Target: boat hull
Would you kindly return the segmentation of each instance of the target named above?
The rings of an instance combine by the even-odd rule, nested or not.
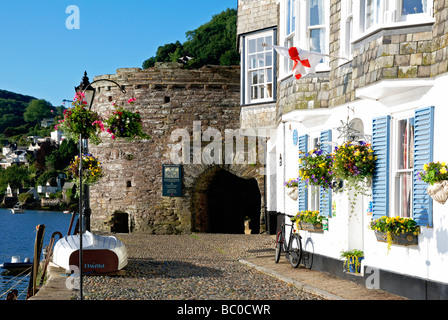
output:
[[[119,240],[112,236],[101,236],[86,232],[83,236],[83,254],[82,258],[83,268],[83,274],[89,273],[100,274],[115,272],[124,268],[127,264],[127,250],[124,244]],[[79,235],[74,235],[61,238],[56,243],[53,252],[53,263],[68,270],[73,271],[79,270]]]
[[[109,250],[102,249],[92,250],[83,250],[83,255],[82,259],[83,267],[83,274],[89,273],[98,274],[111,273],[119,270],[119,260],[117,254]],[[79,250],[77,250],[72,252],[69,258],[69,266],[77,266],[79,269]]]

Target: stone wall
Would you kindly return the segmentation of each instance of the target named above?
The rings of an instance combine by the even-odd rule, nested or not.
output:
[[[237,34],[239,35],[263,29],[270,27],[277,26],[277,5],[276,0],[238,0],[238,17]]]
[[[142,70],[136,68],[118,69],[117,74],[98,76],[94,80],[109,79],[117,82],[125,87],[126,94],[121,93],[117,86],[105,81],[94,84],[98,91],[95,97],[94,108],[102,114],[112,110],[112,101],[124,106],[129,98],[133,97],[138,100],[130,109],[138,110],[142,115],[144,131],[151,136],[151,139],[132,142],[118,139],[112,140],[107,133],[102,133],[103,142],[97,146],[91,145],[89,150],[99,157],[106,174],[97,185],[91,187],[90,198],[92,212],[91,225],[93,230],[109,229],[111,216],[117,212],[128,214],[130,231],[139,231],[151,233],[175,233],[196,231],[194,221],[194,215],[201,210],[199,200],[194,203],[193,199],[198,197],[195,193],[195,188],[204,189],[197,186],[198,180],[213,165],[195,164],[184,164],[183,191],[182,197],[162,197],[162,165],[171,163],[170,154],[173,144],[169,138],[174,129],[187,129],[192,134],[194,121],[200,121],[202,132],[210,126],[222,132],[224,138],[224,129],[239,129],[240,111],[239,101],[240,79],[239,67],[229,67],[207,66],[199,70],[185,70],[177,64],[159,64],[154,68]],[[262,179],[253,166],[245,166],[247,170],[222,166],[223,168],[245,178],[256,178],[262,185]],[[193,206],[197,211],[193,212]]]

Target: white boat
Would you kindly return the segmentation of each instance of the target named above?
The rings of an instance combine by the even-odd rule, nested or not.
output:
[[[25,211],[19,203],[18,203],[11,209],[11,213],[16,214],[20,213],[24,213]]]
[[[83,274],[89,273],[100,274],[115,272],[123,269],[128,264],[127,255],[127,250],[123,242],[112,236],[104,236],[96,235],[88,231],[83,234],[82,243],[83,241]],[[73,266],[79,267],[79,255],[80,239],[79,235],[68,235],[58,240],[55,245],[53,251],[53,263],[58,266],[64,268],[69,271],[76,271]]]

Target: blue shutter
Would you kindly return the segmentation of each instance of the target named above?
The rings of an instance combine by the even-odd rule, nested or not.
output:
[[[389,205],[389,169],[390,147],[390,116],[381,117],[373,119],[372,138],[372,147],[374,151],[374,155],[378,158],[375,164],[372,182],[373,214],[372,219],[374,220],[380,218],[381,216],[388,215]]]
[[[306,185],[306,182],[300,179],[298,184],[299,188],[298,207],[299,212],[302,211],[307,210],[308,206],[308,189]],[[304,152],[308,152],[308,135],[303,135],[299,137],[299,151]]]
[[[414,155],[413,200],[413,217],[420,226],[428,226],[432,227],[433,222],[432,215],[432,209],[433,205],[432,200],[427,191],[427,185],[425,182],[417,180],[417,173],[423,170],[423,165],[433,161],[434,117],[434,106],[415,110],[414,129]]]
[[[332,207],[332,193],[331,189],[326,190],[326,189],[320,186],[319,199],[319,210],[322,215],[329,217],[331,217]],[[331,130],[322,131],[320,137],[321,149],[324,154],[331,154],[332,148],[331,144],[324,143],[332,141],[332,130]]]

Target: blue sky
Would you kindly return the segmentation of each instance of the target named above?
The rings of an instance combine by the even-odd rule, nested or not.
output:
[[[46,100],[56,106],[61,104],[64,99],[72,100],[74,95],[74,87],[80,83],[85,69],[91,81],[95,75],[114,74],[118,68],[131,67],[141,67],[144,60],[155,55],[159,46],[176,41],[185,42],[185,32],[195,29],[226,9],[237,7],[237,0],[197,0],[181,1],[133,0],[129,1],[117,0],[21,0],[17,1],[2,1],[0,6],[0,88]],[[72,11],[65,13],[69,5],[75,5],[79,10],[79,29],[67,29],[66,20],[73,24]]]

